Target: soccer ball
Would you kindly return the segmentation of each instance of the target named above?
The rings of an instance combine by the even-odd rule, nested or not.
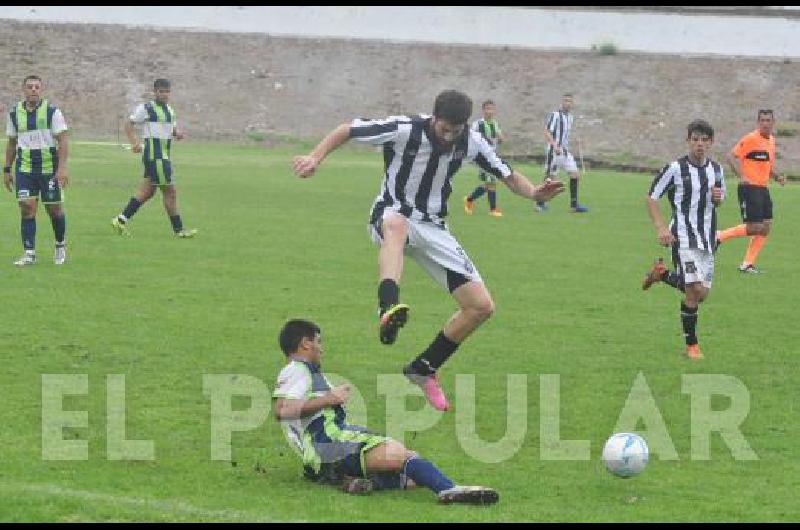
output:
[[[623,478],[629,478],[638,475],[644,468],[648,461],[649,455],[649,451],[644,439],[636,434],[630,433],[616,433],[607,440],[602,453],[602,459],[608,471],[617,476]]]

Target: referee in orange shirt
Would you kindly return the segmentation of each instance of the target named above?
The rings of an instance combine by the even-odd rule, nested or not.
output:
[[[775,152],[775,139],[773,132],[775,122],[773,110],[763,109],[758,111],[758,128],[740,139],[740,140],[728,155],[728,160],[733,171],[739,179],[738,196],[743,224],[721,231],[717,233],[717,245],[736,237],[751,236],[745,257],[738,270],[744,273],[757,273],[761,272],[753,265],[769,234],[773,215],[772,203],[767,185],[771,176],[783,186],[786,179],[774,170]]]

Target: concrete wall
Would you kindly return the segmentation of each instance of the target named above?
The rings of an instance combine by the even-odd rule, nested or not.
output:
[[[20,7],[0,7],[0,18],[34,21],[111,24],[232,32],[245,32],[271,35],[357,39],[384,39],[401,42],[421,42],[531,48],[586,50],[605,42],[613,42],[622,50],[652,53],[735,56],[800,57],[800,18],[788,16],[798,11],[791,6],[767,11],[787,13],[787,17],[737,16],[709,16],[685,10],[683,14],[635,9],[625,11],[533,8],[481,6],[475,7],[451,6],[183,6],[120,6],[110,7],[88,6],[50,6]],[[751,8],[748,12],[761,14],[766,10]]]

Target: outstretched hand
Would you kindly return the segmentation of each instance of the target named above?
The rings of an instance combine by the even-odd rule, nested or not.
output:
[[[536,187],[533,199],[538,202],[545,202],[550,200],[557,195],[563,192],[565,188],[563,182],[547,178],[541,186]]]
[[[296,175],[302,178],[310,177],[316,169],[319,163],[314,157],[306,155],[302,155],[293,157],[293,169]]]

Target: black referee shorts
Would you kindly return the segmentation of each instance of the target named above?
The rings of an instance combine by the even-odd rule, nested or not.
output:
[[[759,223],[773,218],[772,203],[768,188],[764,186],[756,186],[740,183],[738,187],[738,196],[741,212],[741,216],[744,223]]]

